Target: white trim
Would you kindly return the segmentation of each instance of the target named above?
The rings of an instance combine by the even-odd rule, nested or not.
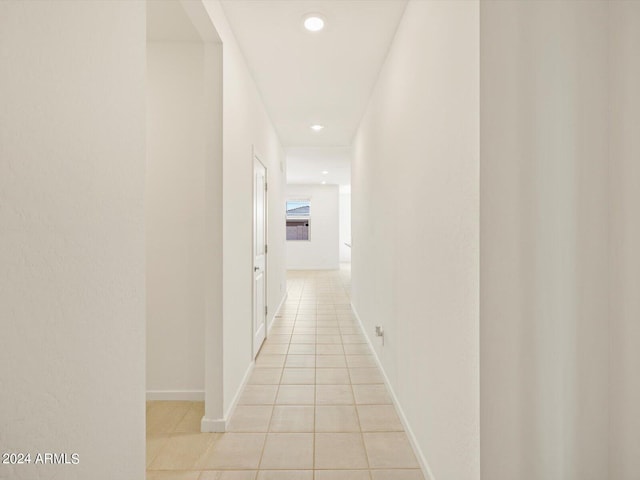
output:
[[[250,376],[255,366],[255,361],[252,361],[248,367],[242,380],[240,385],[233,398],[225,415],[225,421],[228,423],[234,412],[240,397],[244,390]]]
[[[153,401],[162,400],[167,401],[204,401],[204,390],[153,390],[146,392],[146,401]]]
[[[224,433],[226,430],[226,423],[225,419],[209,419],[203,416],[201,420],[201,433]]]
[[[275,322],[275,319],[280,311],[285,302],[288,297],[288,290],[283,296],[280,302],[271,319],[268,323],[267,330],[267,336],[269,335],[272,327]]]
[[[369,337],[366,333],[363,323],[352,302],[351,303],[351,308],[357,320],[371,350],[375,359],[376,363],[382,374],[385,383],[402,424],[405,430],[410,443],[413,449],[424,476],[426,480],[436,480],[422,451],[419,446],[415,436],[398,399],[385,371],[378,355]]]
[[[241,395],[246,387],[249,378],[255,367],[255,361],[252,361],[247,369],[240,385],[225,415],[223,419],[208,419],[204,416],[201,421],[201,432],[226,432],[226,427],[236,408]],[[288,295],[288,291],[283,297],[268,327],[269,331],[273,325],[276,316],[282,307]]]

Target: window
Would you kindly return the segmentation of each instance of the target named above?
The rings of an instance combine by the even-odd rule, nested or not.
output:
[[[290,200],[286,202],[286,239],[290,241],[309,240],[310,220],[310,200],[307,199],[303,200]]]

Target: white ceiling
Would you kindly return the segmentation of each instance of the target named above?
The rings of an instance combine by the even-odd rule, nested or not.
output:
[[[331,176],[326,183],[349,184],[349,155],[345,149],[308,147],[343,147],[350,146],[406,5],[406,0],[223,0],[222,4],[231,26],[243,52],[266,107],[287,152],[288,183],[319,183],[318,173],[324,170],[331,171]],[[326,20],[325,30],[311,34],[301,25],[307,13],[320,13]],[[308,128],[315,123],[325,125],[325,129],[317,133]]]
[[[350,171],[351,147],[294,147],[287,150],[287,183],[294,184],[318,184],[325,180],[329,184],[346,185],[350,185]],[[322,171],[329,171],[325,176]]]

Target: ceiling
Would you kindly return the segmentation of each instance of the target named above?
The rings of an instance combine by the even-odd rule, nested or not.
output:
[[[287,183],[294,184],[321,184],[324,180],[327,184],[350,185],[350,169],[351,147],[294,147],[287,150]],[[322,173],[327,170],[327,174]]]
[[[326,183],[348,184],[350,180],[344,178],[345,149],[296,148],[301,147],[343,147],[350,146],[406,5],[406,0],[223,0],[222,4],[236,38],[243,52],[271,119],[288,154],[287,160],[288,180],[292,183],[303,183],[300,179],[316,179],[318,171],[327,170],[336,172],[335,177]],[[320,13],[327,22],[323,31],[312,34],[303,28],[303,18],[310,13]],[[319,133],[308,128],[313,124],[320,124],[326,127]]]

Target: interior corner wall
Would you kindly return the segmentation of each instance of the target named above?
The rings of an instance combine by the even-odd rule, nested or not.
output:
[[[147,179],[146,183],[147,295],[147,399],[180,400],[204,400],[205,358],[205,256],[210,249],[205,245],[205,170],[208,162],[215,163],[205,153],[205,134],[203,122],[205,117],[204,44],[200,42],[154,41],[147,44]],[[222,173],[218,164],[218,177]]]
[[[508,2],[480,1],[481,138],[480,213],[481,270],[480,277],[481,452],[482,478],[497,480],[583,480],[608,478],[608,203],[608,11],[608,2]]]
[[[228,415],[244,379],[252,363],[252,299],[253,277],[252,241],[253,217],[253,152],[257,153],[267,169],[268,191],[268,249],[267,298],[271,321],[286,294],[285,229],[281,228],[285,219],[285,204],[284,195],[286,168],[284,151],[258,92],[243,55],[232,32],[219,0],[203,0],[205,7],[222,41],[223,67],[223,310],[223,379],[224,413]]]
[[[339,187],[335,185],[287,185],[286,190],[287,199],[311,199],[310,214],[310,228],[309,241],[286,241],[286,252],[287,268],[294,270],[334,270],[339,268]],[[286,234],[285,223],[280,226]]]
[[[352,303],[380,360],[424,462],[436,479],[478,480],[480,473],[479,430],[478,297],[479,253],[478,249],[479,97],[479,2],[411,1],[406,10],[355,139],[355,152],[352,168]],[[385,333],[384,347],[373,334],[375,325],[383,326]]]
[[[31,452],[31,464],[15,465],[0,464],[0,478],[131,479],[145,478],[144,386],[145,382],[145,261],[143,196],[145,169],[145,5],[141,2],[37,2],[1,1],[0,6],[0,88],[0,230],[0,444],[2,452]],[[78,454],[78,465],[34,465],[36,452]]]
[[[640,216],[637,211],[640,204],[640,118],[640,58],[637,53],[640,42],[640,2],[610,2],[610,61],[609,65],[610,79],[610,174],[611,208],[610,239],[611,264],[610,363],[610,455],[609,480],[636,480],[640,470],[640,377],[637,370],[640,365],[640,274]]]

